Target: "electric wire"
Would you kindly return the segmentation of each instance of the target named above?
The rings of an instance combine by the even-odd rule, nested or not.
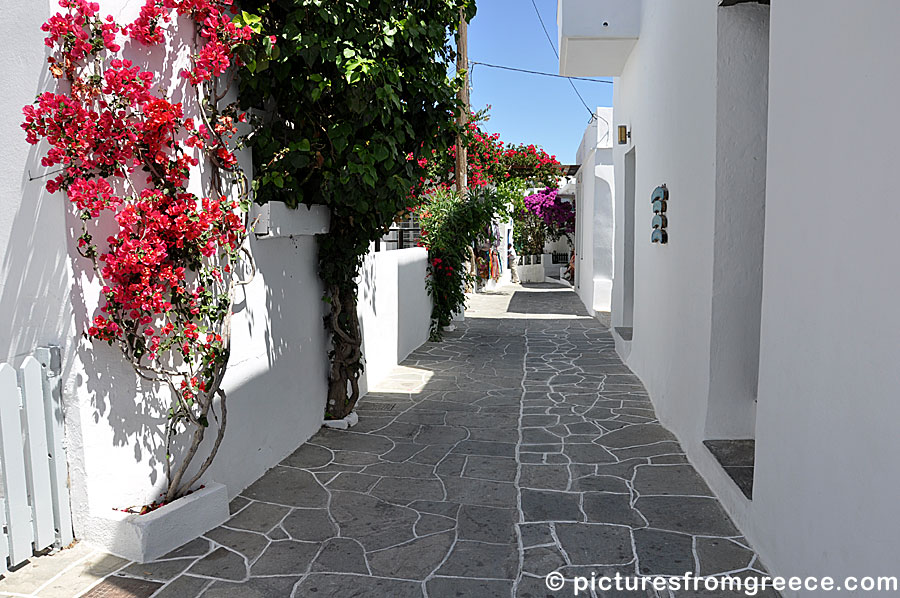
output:
[[[559,54],[551,38],[535,1],[536,0],[531,0],[533,6],[541,26],[550,45],[558,60],[559,58]],[[596,116],[594,112],[588,105],[575,86],[572,80],[568,79],[569,82],[579,99],[591,116],[590,122],[592,122]]]
[[[545,72],[488,63],[471,60],[468,63],[497,69],[501,69],[529,74],[573,80],[609,84],[613,84],[613,81],[586,77],[580,77],[568,76]]]

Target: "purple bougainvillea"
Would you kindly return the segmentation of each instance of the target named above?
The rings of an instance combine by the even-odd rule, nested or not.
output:
[[[558,195],[558,189],[547,188],[524,198],[525,209],[542,219],[551,235],[556,238],[573,233],[575,229],[575,208],[574,204],[562,200]]]

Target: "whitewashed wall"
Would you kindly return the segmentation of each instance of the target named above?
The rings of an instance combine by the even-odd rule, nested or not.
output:
[[[162,438],[157,433],[165,418],[158,388],[137,388],[133,373],[115,350],[80,338],[88,319],[94,315],[98,302],[98,286],[88,263],[73,252],[76,221],[70,216],[65,196],[46,194],[43,179],[31,181],[28,174],[41,175],[38,149],[26,144],[20,125],[22,107],[53,85],[46,74],[45,50],[40,24],[59,7],[45,1],[11,6],[18,13],[4,23],[6,43],[0,49],[0,63],[9,65],[18,84],[5,86],[0,106],[7,117],[0,121],[0,149],[3,153],[0,229],[2,267],[0,304],[6,314],[0,332],[0,352],[5,360],[16,361],[41,343],[62,345],[68,450],[76,528],[80,535],[91,537],[84,525],[86,514],[143,503],[156,498],[164,487]],[[321,322],[321,289],[315,271],[315,241],[310,237],[251,241],[259,272],[255,281],[238,293],[231,367],[223,386],[228,391],[230,428],[218,458],[206,477],[226,484],[234,495],[318,429],[325,396],[325,337]],[[142,2],[106,0],[100,8],[125,22],[136,16]],[[161,59],[152,54],[149,63]]]
[[[21,127],[23,106],[30,104],[49,85],[41,24],[51,15],[48,0],[43,2],[12,3],[4,7],[10,18],[0,21],[0,32],[7,43],[0,44],[0,62],[3,66],[4,85],[0,89],[0,106],[3,116],[0,120],[0,215],[0,307],[4,316],[0,320],[0,361],[19,361],[35,346],[72,337],[74,326],[68,304],[71,285],[65,213],[61,208],[59,198],[47,195],[42,180],[29,182],[29,174],[38,175],[42,173],[37,149],[25,143],[25,134]]]
[[[716,439],[753,438],[755,429],[765,213],[768,79],[769,7],[753,3],[717,10],[717,47],[716,176],[709,406],[706,419],[706,437]]]
[[[27,144],[21,126],[21,109],[53,84],[46,73],[46,52],[40,25],[59,8],[55,1],[14,3],[0,26],[5,43],[0,46],[0,64],[4,64],[4,78],[16,84],[3,86],[0,98],[0,191],[0,306],[4,315],[0,324],[0,361],[18,362],[38,345],[54,344],[62,346],[66,434],[76,535],[91,540],[88,515],[108,513],[109,509],[143,504],[158,497],[165,485],[163,440],[160,430],[166,419],[159,389],[137,386],[133,372],[114,349],[81,338],[87,322],[97,311],[99,289],[88,262],[73,252],[76,222],[63,195],[47,195],[43,180],[29,180],[29,174],[42,174],[39,150]],[[218,457],[203,480],[225,483],[232,497],[315,433],[321,423],[327,386],[327,365],[322,288],[316,272],[317,252],[314,231],[322,228],[317,221],[311,226],[296,226],[303,234],[250,239],[258,273],[253,282],[237,292],[231,365],[222,386],[228,393],[228,429]],[[393,303],[393,311],[407,310],[422,322],[424,286],[424,250],[413,250],[395,263],[394,288],[387,284],[371,289],[374,304]],[[388,339],[372,334],[366,340],[369,355],[405,355],[427,337],[427,318],[424,324]],[[102,0],[101,8],[124,23],[134,19],[143,2],[136,0]],[[372,360],[368,375],[377,378],[391,363]],[[148,60],[126,46],[126,53],[152,64],[164,62],[154,53]],[[172,54],[184,61],[183,49]],[[215,422],[207,436],[215,437]],[[240,159],[249,168],[248,155]]]
[[[894,99],[900,86],[896,57],[900,44],[892,30],[900,19],[900,4],[887,0],[851,4],[840,0],[775,2],[770,9],[752,5],[719,9],[717,0],[649,0],[644,2],[640,35],[615,88],[615,124],[627,124],[633,135],[629,145],[615,147],[616,176],[623,175],[625,152],[636,150],[634,341],[620,344],[629,364],[647,385],[661,420],[677,434],[692,460],[774,574],[802,576],[895,575],[900,526],[895,516],[900,439],[893,429],[900,412],[895,396],[900,385],[900,312],[895,308],[900,286],[890,264],[894,253],[891,225],[900,215],[894,196],[900,132]],[[702,445],[703,438],[755,436],[757,451],[753,501],[746,499]],[[663,182],[670,188],[668,245],[650,244],[650,193]],[[616,256],[622,249],[624,184],[616,189]],[[613,324],[622,325],[623,289],[614,288]],[[622,264],[616,260],[615,279],[622,280]]]
[[[614,230],[613,200],[615,189],[613,162],[613,109],[605,106],[595,110],[596,118],[586,128],[575,161],[582,166],[577,173],[576,210],[576,271],[575,290],[590,313],[610,312],[613,274],[613,252]]]
[[[0,360],[17,364],[38,345],[61,344],[65,356],[74,355],[77,331],[70,299],[73,294],[73,277],[69,252],[69,224],[59,198],[48,195],[43,189],[44,180],[30,181],[30,176],[42,173],[37,149],[25,143],[25,132],[20,128],[23,106],[31,103],[49,84],[41,25],[51,15],[51,3],[47,1],[5,5],[9,18],[0,22],[0,34],[6,43],[0,45],[0,57],[5,83],[0,90],[0,165],[0,306],[4,315],[0,322]]]
[[[753,366],[759,331],[759,286],[753,287],[754,273],[758,282],[763,223],[757,193],[765,157],[765,102],[757,93],[740,93],[740,85],[764,85],[766,65],[758,47],[749,52],[737,45],[747,41],[719,20],[720,11],[766,10],[755,6],[719,8],[717,0],[686,2],[656,0],[643,3],[641,35],[614,89],[615,123],[627,125],[632,136],[627,145],[615,145],[615,169],[618,180],[625,180],[625,153],[635,151],[633,341],[617,340],[617,348],[648,388],[661,421],[676,433],[690,458],[742,530],[757,546],[766,565],[783,574],[791,573],[790,562],[779,561],[757,542],[753,507],[701,442],[713,438],[754,437],[755,415]],[[669,187],[667,245],[651,244],[651,192],[662,183]],[[616,188],[616,255],[624,255],[625,184]],[[622,285],[616,283],[613,294],[612,325],[622,327],[625,302]],[[616,260],[615,280],[624,280],[623,260]]]
[[[766,222],[757,434],[757,474],[753,505],[753,537],[772,563],[801,575],[897,575],[897,555],[900,551],[900,523],[896,515],[900,445],[895,423],[900,419],[900,310],[896,309],[900,288],[895,266],[896,240],[892,226],[900,219],[896,190],[900,132],[896,98],[900,87],[900,42],[895,31],[900,19],[900,3],[884,0],[850,3],[838,0],[800,0],[792,2],[773,2],[771,16],[769,127]]]
[[[659,0],[644,2],[640,37],[614,89],[615,125],[627,124],[632,135],[629,145],[615,145],[614,156],[617,180],[624,180],[624,152],[636,150],[635,201],[634,328],[628,363],[647,385],[661,418],[689,443],[699,444],[703,436],[709,384],[713,230],[715,210],[716,74],[717,0],[682,2]],[[667,246],[650,243],[652,213],[650,198],[655,187],[665,183],[669,188]],[[623,230],[625,185],[617,185],[615,209],[617,233]],[[614,295],[612,325],[622,326],[622,295],[620,287]],[[623,234],[616,235],[616,256],[624,255]],[[616,281],[624,279],[623,260],[616,260]]]
[[[432,305],[424,284],[427,267],[427,250],[423,248],[411,248],[399,250],[376,252],[372,251],[366,258],[359,281],[359,298],[358,311],[363,332],[366,366],[361,383],[361,390],[365,392],[385,377],[395,365],[428,340]]]

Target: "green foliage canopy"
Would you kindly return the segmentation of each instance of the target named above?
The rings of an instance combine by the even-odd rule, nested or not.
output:
[[[242,0],[240,20],[247,21],[263,33],[258,44],[244,48],[239,100],[258,116],[258,127],[247,137],[254,158],[256,202],[283,201],[288,205],[323,204],[331,209],[331,233],[319,237],[319,268],[331,314],[326,324],[333,337],[327,415],[338,418],[348,414],[358,398],[357,380],[362,370],[361,338],[356,311],[356,278],[370,243],[382,236],[391,223],[413,203],[410,193],[419,176],[418,158],[445,151],[454,142],[454,119],[460,107],[456,98],[457,82],[448,79],[447,67],[455,57],[448,38],[457,29],[461,10],[471,19],[475,8],[472,0]]]

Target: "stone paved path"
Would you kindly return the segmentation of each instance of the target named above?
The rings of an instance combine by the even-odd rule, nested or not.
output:
[[[529,285],[474,298],[465,323],[441,344],[425,344],[359,405],[360,423],[349,432],[323,430],[246,490],[232,503],[233,519],[154,564],[127,566],[86,596],[157,596],[161,598],[380,597],[403,598],[572,596],[572,586],[554,594],[545,588],[543,576],[556,569],[565,575],[716,574],[727,572],[758,576],[764,569],[688,461],[676,440],[658,421],[642,384],[618,359],[608,330],[587,316],[573,292],[554,285]],[[737,596],[727,593],[596,592],[591,596]],[[104,586],[138,584],[145,579],[145,589],[129,594],[98,593]]]

